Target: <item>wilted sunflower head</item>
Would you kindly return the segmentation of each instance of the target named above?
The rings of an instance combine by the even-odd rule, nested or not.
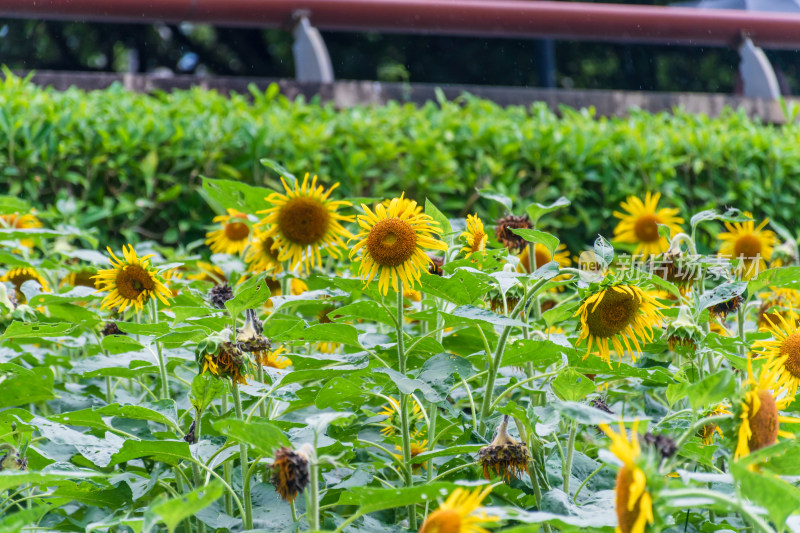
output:
[[[268,233],[256,227],[253,236],[248,245],[245,254],[245,261],[248,266],[248,271],[253,272],[268,272],[275,275],[283,271],[283,265],[279,258],[280,251],[274,238],[268,235]]]
[[[517,250],[521,250],[527,246],[527,241],[513,232],[512,229],[532,229],[532,224],[530,218],[526,215],[521,216],[507,215],[497,221],[495,227],[495,234],[498,241],[511,251]]]
[[[262,335],[263,325],[261,321],[257,317],[254,309],[246,309],[246,320],[244,325],[241,329],[237,329],[236,340],[240,349],[246,352],[260,352],[269,350],[271,346],[269,340]]]
[[[217,309],[225,309],[225,303],[233,298],[233,291],[229,284],[226,282],[214,286],[208,291],[207,296],[208,301]]]
[[[394,198],[387,210],[382,204],[377,206],[374,214],[367,205],[361,204],[365,214],[357,216],[361,231],[353,239],[359,240],[350,251],[351,259],[360,251],[360,257],[356,260],[361,262],[359,272],[362,280],[367,286],[377,275],[380,293],[386,295],[390,284],[396,290],[400,279],[405,289],[413,289],[419,281],[422,268],[427,268],[431,261],[425,250],[447,250],[447,244],[433,237],[442,231],[431,217],[414,209],[415,202],[403,205],[399,198]]]
[[[287,447],[282,447],[275,452],[272,465],[267,467],[267,471],[271,473],[270,480],[278,493],[284,501],[293,502],[297,496],[303,492],[309,482],[309,455],[307,445],[296,452]]]
[[[519,478],[527,470],[530,454],[526,444],[518,441],[509,435],[507,428],[509,418],[506,414],[499,426],[495,437],[489,445],[480,449],[478,455],[478,461],[483,470],[483,474],[486,479],[490,479],[492,471],[503,480],[509,482],[514,478]]]
[[[793,397],[789,397],[774,388],[778,381],[780,369],[775,366],[762,366],[758,374],[754,374],[751,353],[747,354],[747,378],[742,385],[739,401],[734,402],[734,417],[740,421],[734,458],[738,459],[747,456],[752,452],[776,443],[778,436],[793,438],[793,434],[780,429],[780,423],[799,423],[800,419],[780,415],[780,411],[793,401]]]
[[[676,285],[682,295],[684,295],[691,289],[692,285],[700,276],[702,271],[697,264],[692,262],[690,258],[684,257],[680,250],[669,250],[660,257],[660,260],[654,266],[653,273],[665,280]]]
[[[644,471],[639,465],[639,460],[641,453],[638,436],[638,420],[633,423],[630,440],[621,420],[619,424],[619,433],[614,432],[608,425],[602,423],[599,427],[613,442],[609,449],[624,464],[618,471],[615,488],[616,494],[616,512],[618,519],[618,530],[624,533],[644,533],[648,523],[653,525],[654,521],[652,505],[652,498],[647,486],[648,481]]]
[[[681,305],[678,316],[673,320],[667,323],[663,337],[667,340],[670,350],[675,351],[678,349],[689,352],[694,352],[697,345],[705,336],[703,329],[695,322],[689,307],[685,305]]]
[[[465,245],[462,249],[462,252],[467,255],[481,251],[485,251],[486,247],[486,243],[488,240],[488,236],[485,232],[484,226],[480,218],[476,215],[468,215],[466,219],[466,230],[458,236],[464,241]]]
[[[737,311],[744,300],[741,295],[737,295],[729,299],[709,307],[708,309],[710,316],[725,319],[729,313]]]
[[[740,270],[743,279],[748,280],[754,277],[762,270],[766,269],[766,261],[770,260],[776,236],[772,231],[763,229],[768,223],[770,219],[764,219],[757,227],[753,220],[740,223],[724,222],[725,226],[728,231],[720,233],[718,237],[722,242],[719,252],[720,256],[733,260],[742,259]],[[752,213],[744,212],[745,216],[752,218]]]
[[[630,196],[620,204],[624,212],[616,211],[612,214],[621,220],[614,230],[614,242],[636,244],[634,254],[641,254],[645,256],[655,255],[667,250],[669,243],[667,239],[658,234],[658,225],[666,225],[673,235],[682,232],[680,225],[685,221],[676,215],[680,212],[675,208],[666,208],[658,209],[657,205],[661,195],[657,193],[653,194],[648,192],[644,201],[634,196]]]
[[[27,302],[26,298],[20,287],[27,281],[32,280],[38,282],[41,286],[43,292],[50,292],[50,286],[46,279],[33,268],[29,267],[22,267],[9,270],[4,275],[0,277],[0,282],[9,282],[14,284],[16,301],[23,304]]]
[[[238,255],[244,250],[248,243],[250,232],[249,220],[248,215],[234,209],[229,208],[226,215],[220,215],[214,218],[213,222],[218,224],[219,228],[207,233],[205,242],[210,248],[213,253],[224,253],[234,255]]]
[[[637,352],[641,352],[639,341],[648,342],[654,337],[650,329],[656,325],[664,318],[659,309],[663,306],[635,285],[615,284],[591,294],[584,299],[574,316],[580,316],[581,324],[581,332],[576,344],[581,344],[584,340],[588,341],[585,357],[592,353],[596,353],[610,365],[610,352],[609,345],[613,346],[621,360],[624,345],[635,361]]]
[[[128,335],[120,330],[116,322],[110,321],[106,323],[101,331],[101,335],[105,336],[112,335]]]
[[[230,378],[234,383],[245,384],[249,366],[249,361],[237,344],[227,340],[230,336],[230,330],[226,329],[217,334],[213,334],[198,343],[195,353],[197,363],[200,369],[200,373],[208,373],[221,378]]]
[[[291,188],[282,176],[284,193],[273,192],[265,199],[273,206],[258,213],[267,215],[259,222],[258,227],[267,227],[261,238],[272,238],[274,241],[270,249],[277,250],[277,260],[281,262],[288,261],[291,270],[309,271],[322,262],[321,251],[325,250],[334,257],[340,257],[340,249],[345,247],[344,239],[350,238],[351,234],[342,226],[342,222],[352,222],[354,217],[339,215],[338,209],[352,205],[345,201],[331,200],[330,195],[340,185],[336,183],[326,191],[322,185],[317,185],[317,175],[309,182],[309,175],[307,172],[302,182],[296,181]]]
[[[127,249],[123,246],[123,260],[116,257],[110,248],[106,248],[111,256],[111,263],[113,268],[100,270],[94,278],[97,282],[99,291],[106,291],[110,293],[102,300],[101,309],[118,307],[121,314],[129,307],[134,307],[137,311],[141,311],[144,305],[154,298],[158,298],[161,302],[168,306],[172,293],[164,284],[157,272],[150,264],[150,255],[139,258],[132,246],[128,245]]]
[[[471,492],[465,489],[457,488],[449,495],[446,501],[442,503],[438,509],[429,514],[419,530],[419,533],[489,533],[481,524],[498,521],[497,517],[488,515],[484,512],[479,511],[482,502],[491,491],[492,485],[484,488],[478,487]]]

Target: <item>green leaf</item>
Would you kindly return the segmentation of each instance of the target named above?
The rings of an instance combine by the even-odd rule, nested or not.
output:
[[[0,408],[34,404],[55,398],[54,387],[54,373],[49,367],[35,367],[30,370],[30,374],[16,374],[9,376],[4,376],[0,372],[0,387],[2,391],[0,395]]]
[[[705,292],[699,297],[699,301],[696,308],[697,313],[712,306],[729,300],[734,297],[742,294],[748,286],[748,282],[732,282],[719,285],[713,289]]]
[[[264,275],[250,278],[242,284],[237,287],[234,298],[225,302],[225,306],[233,317],[238,317],[245,309],[258,309],[265,304],[271,295]]]
[[[411,394],[419,390],[427,401],[438,402],[442,401],[444,397],[428,383],[417,379],[413,379],[406,376],[397,371],[390,368],[376,368],[373,372],[387,374],[391,379],[401,393],[406,394]]]
[[[707,376],[702,381],[690,385],[687,389],[688,399],[693,409],[697,410],[718,402],[727,397],[732,395],[736,386],[732,373],[728,370],[723,370]]]
[[[506,211],[510,213],[512,211],[513,203],[511,199],[507,196],[501,193],[499,193],[490,189],[475,189],[481,197],[498,202],[505,207]]]
[[[352,326],[348,324],[338,323],[329,323],[325,324],[316,324],[304,329],[293,329],[285,334],[276,336],[275,340],[282,341],[295,340],[307,342],[335,342],[355,346],[360,346],[358,339],[358,331]]]
[[[437,450],[422,453],[415,456],[415,461],[423,462],[436,457],[447,457],[464,454],[469,455],[474,455],[484,446],[480,444],[467,444],[463,445],[457,445]]]
[[[567,302],[561,304],[542,313],[542,317],[549,328],[570,318],[574,313],[579,305],[580,304]]]
[[[111,463],[107,466],[112,466],[135,459],[148,458],[173,466],[175,466],[183,460],[192,460],[191,451],[187,442],[180,440],[158,440],[138,441],[130,440],[125,440],[120,450],[111,457]]]
[[[330,408],[338,410],[345,409],[356,408],[361,405],[367,400],[364,393],[363,383],[359,378],[343,377],[335,377],[327,382],[319,391],[315,400],[315,405],[320,409]]]
[[[539,230],[529,229],[519,229],[511,228],[512,232],[526,240],[528,242],[542,244],[549,252],[551,256],[554,255],[555,251],[559,244],[559,239],[553,235]]]
[[[602,262],[604,266],[610,265],[614,257],[614,247],[603,237],[599,235],[595,241],[593,247],[597,259]]]
[[[702,211],[691,217],[690,222],[691,227],[694,229],[700,222],[712,220],[719,220],[727,222],[742,222],[751,220],[751,218],[743,215],[739,209],[733,208],[728,208],[725,213],[721,214],[714,209]]]
[[[202,412],[212,401],[225,391],[225,382],[218,378],[208,374],[197,374],[192,381],[190,395],[190,400],[193,407],[197,410]]]
[[[73,330],[74,325],[69,323],[53,323],[23,322],[13,321],[8,327],[0,338],[0,340],[13,339],[11,340],[22,339],[42,339],[65,336]]]
[[[207,178],[203,177],[202,193],[207,202],[213,206],[217,212],[224,213],[228,207],[249,214],[254,214],[258,211],[268,208],[265,198],[272,192],[268,189],[249,185],[245,183],[228,180]]]
[[[553,380],[552,385],[553,390],[560,399],[570,401],[575,401],[580,400],[595,390],[595,383],[584,375],[570,368],[566,368]]]
[[[143,350],[144,346],[135,339],[124,335],[110,335],[103,337],[101,344],[102,348],[110,354],[117,354]]]
[[[587,425],[608,424],[619,422],[619,415],[611,414],[588,405],[570,401],[563,401],[561,402],[555,402],[551,404],[560,414],[579,423]]]
[[[459,378],[466,379],[474,373],[472,365],[467,359],[448,353],[438,353],[425,361],[419,373],[418,380],[424,382],[434,391],[441,401],[447,397],[454,382],[454,376],[459,376]]]
[[[462,305],[450,312],[446,313],[441,313],[446,317],[454,317],[461,320],[454,320],[453,323],[464,324],[471,324],[475,321],[480,321],[497,326],[507,326],[525,328],[530,327],[523,322],[497,314],[485,309],[469,305]]]
[[[426,197],[425,208],[425,214],[429,215],[435,222],[437,222],[443,233],[445,235],[452,233],[452,228],[450,223],[446,216],[428,199]]]
[[[526,207],[526,211],[534,226],[537,224],[539,219],[544,215],[555,211],[563,207],[567,207],[571,204],[570,200],[563,196],[562,196],[549,205],[544,205],[537,203],[533,203]]]
[[[220,481],[214,480],[209,484],[199,487],[192,491],[175,498],[159,503],[152,505],[149,509],[163,521],[170,532],[173,533],[180,523],[185,519],[194,515],[211,504],[222,496],[223,492],[223,487]]]
[[[27,484],[38,486],[56,484],[62,481],[72,481],[76,479],[84,479],[105,477],[107,475],[100,472],[85,470],[52,470],[45,472],[15,471],[4,470],[0,472],[0,492],[15,488]]]
[[[290,183],[292,186],[297,180],[296,176],[289,172],[285,167],[281,165],[277,162],[271,159],[267,158],[263,158],[259,160],[262,165],[273,170],[279,175],[287,179]]]
[[[741,497],[765,508],[775,524],[785,524],[787,517],[800,509],[800,489],[770,473],[762,474],[752,472],[742,465],[734,462],[731,465],[731,471],[737,483],[736,488]]]
[[[800,289],[800,267],[795,266],[793,267],[785,267],[768,269],[760,272],[756,279],[748,282],[747,286],[750,294],[755,294],[767,287],[782,288]]]
[[[461,267],[456,270],[451,276],[439,276],[430,274],[426,272],[421,275],[422,292],[448,301],[460,305],[470,305],[489,292],[492,286],[488,275],[474,269]]]
[[[212,425],[215,430],[224,435],[239,442],[244,442],[250,445],[260,454],[271,457],[275,450],[283,446],[290,446],[289,441],[280,428],[266,421],[260,420],[254,420],[247,422],[237,419],[229,418],[215,421]]]
[[[427,501],[432,503],[442,499],[457,486],[453,484],[438,482],[414,487],[390,489],[367,487],[353,488],[342,493],[338,501],[338,505],[358,505],[360,513],[364,514],[379,511],[385,509],[398,508]]]

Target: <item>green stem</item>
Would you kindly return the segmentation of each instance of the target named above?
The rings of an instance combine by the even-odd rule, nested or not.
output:
[[[435,443],[434,439],[436,427],[436,421],[438,414],[438,410],[434,402],[430,402],[429,409],[430,414],[428,424],[428,428],[429,450],[433,450]],[[433,460],[432,458],[427,461],[427,480],[430,484],[433,474]]]
[[[225,481],[228,485],[232,485],[232,466],[227,460],[223,465],[223,473]],[[225,498],[225,505],[226,513],[231,517],[233,513],[233,500],[230,493],[226,491]],[[227,394],[223,394],[221,401],[221,411],[224,417],[228,411],[228,401]]]
[[[159,366],[160,380],[161,384],[160,391],[160,395],[161,399],[170,399],[168,376],[165,357],[164,359],[163,346],[160,342],[156,342],[157,357]],[[154,324],[158,324],[158,300],[154,297],[152,300],[151,312],[152,310],[152,319]]]
[[[574,420],[571,424],[568,440],[567,451],[564,470],[562,473],[563,477],[563,489],[568,498],[569,496],[569,489],[575,444],[575,442],[577,431],[577,424]]]
[[[403,469],[405,480],[405,486],[409,487],[413,486],[413,472],[411,461],[410,427],[409,420],[409,395],[401,393],[400,400],[401,428],[403,461]],[[398,281],[396,305],[396,317],[395,321],[397,334],[397,348],[399,371],[404,377],[406,374],[406,355],[404,345],[404,330],[403,281]],[[413,530],[417,530],[416,509],[415,505],[409,505],[408,509],[409,521],[409,527]]]
[[[740,339],[741,343],[739,350],[740,356],[745,357],[746,353],[746,340],[744,328],[744,320],[745,302],[742,302],[739,307],[737,311],[737,321],[738,335]]]
[[[113,393],[111,377],[106,375],[105,379],[106,385],[106,396],[107,404],[109,404],[110,405],[113,401]]]
[[[243,518],[243,529],[252,529],[253,525],[252,516],[252,501],[250,491],[250,480],[247,474],[249,469],[248,460],[248,449],[246,443],[240,441],[240,461],[242,480],[242,498],[244,503],[245,515]],[[238,419],[244,421],[241,404],[241,400],[238,386],[238,382],[234,381],[232,386],[235,412]]]

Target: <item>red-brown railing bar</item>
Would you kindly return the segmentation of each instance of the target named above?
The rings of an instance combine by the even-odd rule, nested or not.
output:
[[[370,31],[499,37],[520,37],[717,46],[734,46],[744,33],[758,45],[767,48],[800,48],[800,15],[792,14],[635,5],[601,4],[528,0],[0,0],[0,17],[132,22],[198,22],[247,27],[281,27],[287,25],[298,10],[306,11],[312,24],[323,30]]]

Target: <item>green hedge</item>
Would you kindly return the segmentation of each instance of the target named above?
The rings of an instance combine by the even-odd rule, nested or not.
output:
[[[565,241],[576,247],[599,232],[608,235],[614,222],[611,213],[626,195],[658,190],[688,214],[705,208],[729,205],[767,215],[786,225],[796,216],[795,202],[800,192],[800,128],[795,124],[777,127],[751,120],[732,110],[715,119],[678,112],[674,114],[636,112],[623,119],[596,118],[591,110],[562,109],[559,117],[542,104],[505,108],[470,96],[418,107],[394,103],[386,106],[343,109],[313,101],[288,101],[272,86],[266,92],[229,96],[197,89],[147,95],[128,92],[119,86],[94,92],[47,90],[8,74],[0,85],[0,178],[10,191],[66,214],[67,223],[96,228],[102,240],[155,238],[171,243],[197,240],[213,215],[197,192],[201,176],[241,180],[262,185],[276,185],[276,175],[258,163],[263,156],[279,161],[295,173],[311,172],[341,184],[344,195],[387,196],[403,190],[420,201],[427,197],[454,216],[476,211],[490,218],[499,215],[499,205],[477,196],[475,187],[490,187],[509,195],[546,203],[564,194],[574,202],[549,225],[562,233]]]

